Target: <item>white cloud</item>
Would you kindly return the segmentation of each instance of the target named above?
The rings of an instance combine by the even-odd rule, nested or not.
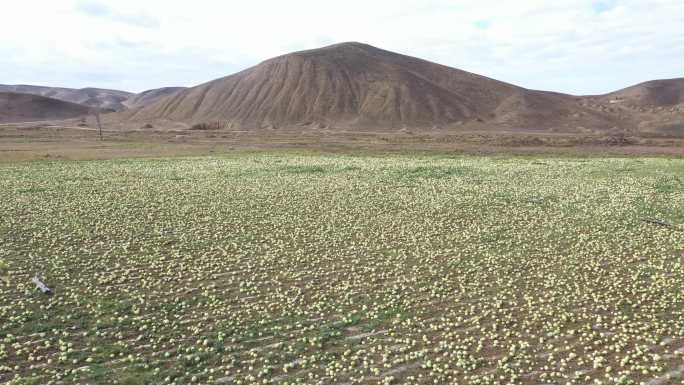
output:
[[[361,41],[383,48],[428,59],[527,87],[577,93],[600,93],[654,78],[681,77],[684,66],[684,3],[680,0],[558,0],[480,1],[416,0],[279,1],[275,0],[229,1],[111,0],[23,0],[3,9],[3,21],[0,26],[0,83],[38,83],[67,86],[95,86],[138,90],[169,85],[193,85],[235,72],[276,55],[343,41]]]

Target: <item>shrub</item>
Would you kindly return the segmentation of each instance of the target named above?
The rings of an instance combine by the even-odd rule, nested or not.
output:
[[[626,145],[635,144],[636,142],[634,138],[629,137],[624,133],[618,133],[608,136],[606,139],[606,144],[613,146],[622,146]]]
[[[210,122],[203,122],[194,124],[191,128],[191,130],[216,130],[223,129],[227,127],[227,122],[223,121],[214,121]]]

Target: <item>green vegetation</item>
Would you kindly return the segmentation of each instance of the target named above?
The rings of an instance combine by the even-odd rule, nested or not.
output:
[[[684,159],[606,159],[404,156],[368,157],[245,154],[229,157],[3,164],[0,169],[0,258],[11,266],[9,285],[0,287],[0,383],[127,384],[350,384],[359,383],[456,384],[599,384],[680,383],[684,358]],[[41,275],[55,293],[48,297],[36,291],[29,279]]]

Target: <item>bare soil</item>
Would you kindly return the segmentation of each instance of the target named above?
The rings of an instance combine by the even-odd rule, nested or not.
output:
[[[74,160],[150,157],[194,156],[250,151],[276,150],[289,151],[347,153],[403,153],[486,154],[550,155],[623,156],[659,156],[684,157],[684,138],[632,137],[620,135],[542,133],[536,132],[473,130],[434,130],[415,132],[404,130],[371,131],[324,129],[205,130],[142,129],[134,130],[104,130],[102,142],[96,129],[89,127],[78,127],[79,121],[69,123],[33,123],[0,125],[0,162],[67,159]]]

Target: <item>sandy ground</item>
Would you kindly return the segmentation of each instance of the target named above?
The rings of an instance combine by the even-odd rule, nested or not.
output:
[[[558,154],[597,156],[665,156],[684,157],[684,139],[670,138],[619,138],[597,135],[557,134],[526,132],[491,132],[485,129],[474,131],[435,130],[415,132],[407,131],[375,132],[301,129],[295,130],[264,130],[246,131],[222,130],[213,131],[165,130],[104,131],[102,142],[97,131],[91,128],[45,123],[26,123],[10,125],[0,125],[0,162],[65,159],[78,160],[143,157],[195,156],[246,151],[274,150],[349,153],[395,153],[400,152],[421,153],[508,154],[531,155]]]

